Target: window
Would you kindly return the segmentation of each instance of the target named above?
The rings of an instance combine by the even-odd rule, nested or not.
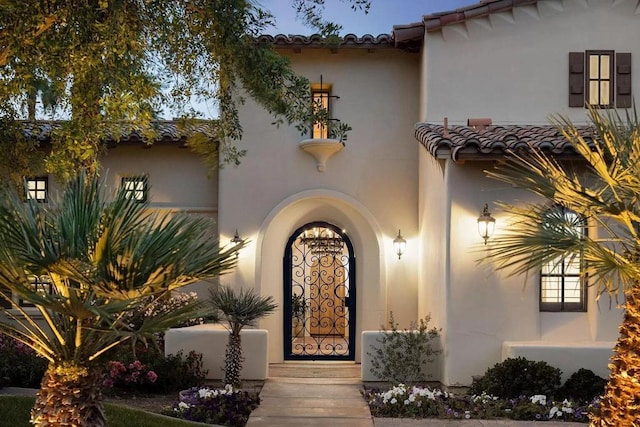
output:
[[[330,115],[330,92],[326,85],[320,84],[320,88],[314,88],[312,85],[312,100],[314,113],[319,116],[320,120],[315,122],[312,127],[312,139],[328,138],[329,130],[327,125],[329,120],[331,120]]]
[[[48,177],[33,177],[31,178],[26,178],[26,197],[29,199],[33,199],[39,202],[46,203],[48,198]]]
[[[586,55],[587,59],[587,72],[586,97],[590,105],[600,107],[613,106],[613,52],[609,51],[587,51]]]
[[[132,176],[128,177],[122,177],[122,187],[124,190],[126,198],[132,198],[141,203],[147,200],[148,187],[147,183],[148,179],[147,176]]]
[[[594,50],[583,52],[570,52],[569,57],[569,107],[582,107],[589,105],[596,107],[608,107],[629,108],[632,104],[631,81],[631,53],[617,53],[607,50]]]
[[[586,285],[585,264],[581,253],[574,253],[566,256],[555,258],[542,267],[540,274],[540,311],[586,311]],[[586,234],[586,222],[584,218],[574,212],[559,206],[550,209],[547,214],[548,221],[542,226],[567,227],[571,231],[582,235]]]
[[[53,294],[53,285],[48,275],[39,276],[33,275],[29,275],[29,282],[35,292],[42,294]],[[17,303],[22,307],[34,307],[34,305],[19,298]]]

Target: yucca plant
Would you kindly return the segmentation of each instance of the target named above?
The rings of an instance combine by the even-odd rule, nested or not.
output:
[[[195,302],[172,312],[145,318],[139,326],[123,321],[127,313],[144,310],[149,296],[161,296],[195,282],[214,278],[228,271],[236,264],[236,249],[220,250],[217,242],[207,237],[212,225],[211,221],[182,214],[157,213],[148,209],[148,203],[140,203],[127,195],[124,189],[110,195],[101,179],[83,172],[68,184],[61,196],[46,204],[23,198],[15,193],[5,192],[0,201],[0,296],[11,304],[13,309],[3,312],[11,320],[0,324],[0,330],[27,345],[49,362],[31,416],[31,423],[40,426],[106,426],[100,387],[102,370],[100,356],[115,346],[126,345],[137,339],[145,339],[193,315],[200,308]],[[52,293],[39,292],[29,283],[33,275],[50,277]],[[36,306],[36,313],[26,310],[16,302],[20,299]]]
[[[246,326],[255,326],[257,320],[275,311],[277,306],[272,296],[262,296],[256,293],[254,289],[234,289],[224,286],[212,289],[209,301],[214,313],[214,318],[226,321],[229,332],[229,336],[225,354],[224,382],[235,387],[241,386],[240,374],[244,360],[241,342],[241,330]]]
[[[583,160],[577,163],[560,162],[538,151],[511,160],[488,172],[488,176],[540,195],[541,202],[524,207],[502,204],[503,209],[515,220],[506,226],[505,234],[494,239],[487,259],[495,262],[498,268],[509,268],[513,275],[537,270],[551,261],[581,253],[586,263],[590,285],[597,286],[599,292],[615,295],[622,289],[625,296],[623,321],[619,328],[619,336],[610,365],[611,371],[605,393],[601,401],[599,414],[592,416],[592,426],[635,426],[640,418],[640,286],[640,128],[635,110],[623,119],[616,112],[591,110],[589,115],[593,128],[592,139],[582,137],[575,126],[567,119],[555,117],[553,121]],[[556,204],[585,218],[589,227],[597,229],[598,233],[578,233],[567,215],[547,215],[550,204]]]

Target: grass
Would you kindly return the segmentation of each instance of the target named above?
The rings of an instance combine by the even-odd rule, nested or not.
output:
[[[109,427],[156,427],[160,425],[164,427],[193,427],[194,423],[178,419],[173,419],[135,409],[125,407],[108,403],[104,403]],[[0,425],[4,426],[21,427],[32,427],[28,420],[31,409],[35,401],[35,397],[25,396],[0,396],[0,414],[2,414],[2,420],[0,420]]]

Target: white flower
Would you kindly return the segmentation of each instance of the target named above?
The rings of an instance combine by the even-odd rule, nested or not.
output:
[[[469,419],[471,418],[470,411],[465,411],[465,419]]]
[[[544,395],[535,395],[530,397],[531,402],[535,404],[538,403],[543,406],[546,405],[546,396]]]
[[[554,416],[558,417],[562,417],[563,412],[556,406],[552,407],[549,414],[549,418],[553,418]]]
[[[397,399],[395,397],[391,399],[390,402],[391,404],[395,404],[397,403]]]
[[[182,410],[187,409],[191,406],[190,405],[182,401],[178,403],[178,408]]]
[[[404,405],[409,405],[411,402],[410,403],[409,399],[405,399],[404,401]]]
[[[211,398],[214,394],[212,390],[207,388],[202,388],[198,390],[198,393],[199,397],[204,399],[207,398]]]

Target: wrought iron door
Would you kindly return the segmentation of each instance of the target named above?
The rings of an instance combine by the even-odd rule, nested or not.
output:
[[[286,246],[284,261],[284,355],[285,360],[303,359],[344,360],[354,360],[355,338],[355,259],[352,245],[346,234],[334,225],[324,222],[314,222],[301,227],[293,233]]]

